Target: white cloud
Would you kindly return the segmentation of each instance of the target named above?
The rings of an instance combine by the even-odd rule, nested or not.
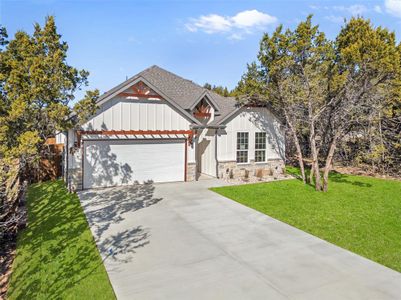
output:
[[[239,33],[235,33],[231,34],[229,37],[228,35],[228,39],[233,40],[241,40],[245,37],[241,34]]]
[[[309,7],[314,10],[331,12],[332,14],[325,16],[325,19],[335,23],[343,23],[346,16],[361,16],[366,13],[367,13],[372,10],[371,9],[362,4],[354,4],[347,6],[343,5],[329,6],[325,5],[327,6],[310,5]],[[380,5],[379,8],[380,10]]]
[[[355,4],[348,6],[340,5],[330,6],[326,6],[310,5],[309,7],[314,10],[319,10],[334,11],[347,13],[354,16],[356,15],[360,15],[369,11],[371,9],[368,9],[365,5],[359,4]]]
[[[384,5],[385,7],[387,12],[397,17],[400,17],[401,19],[401,0],[386,0],[384,1]]]
[[[277,20],[277,18],[268,14],[260,12],[256,10],[248,10],[240,12],[233,17],[231,19],[234,26],[240,28],[263,27],[267,25],[275,23]]]
[[[374,6],[374,11],[380,14],[383,13],[381,6],[377,5]]]
[[[197,19],[192,19],[191,23],[186,24],[187,29],[192,32],[194,32],[198,30],[198,29],[210,34],[212,33],[229,31],[230,30],[232,25],[230,21],[226,18],[222,16],[214,14],[210,14],[212,15],[202,16]]]
[[[347,12],[348,13],[354,16],[361,15],[364,13],[366,13],[368,10],[366,6],[359,4],[353,4],[355,5],[347,6],[334,6],[333,9],[337,11]]]
[[[340,24],[344,23],[344,17],[331,15],[329,16],[325,16],[325,19],[334,23]]]
[[[236,40],[243,39],[244,34],[249,34],[256,30],[264,29],[267,26],[276,22],[277,18],[266,13],[255,10],[247,10],[240,12],[233,16],[224,16],[215,14],[203,15],[197,18],[193,18],[184,26],[191,32],[203,31],[208,34],[221,33],[231,33],[227,38]]]

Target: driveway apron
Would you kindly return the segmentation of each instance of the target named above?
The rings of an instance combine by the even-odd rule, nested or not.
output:
[[[347,299],[401,299],[401,274],[367,259],[352,253],[208,190],[209,187],[224,185],[222,181],[210,179],[196,182],[156,184],[149,183],[123,187],[81,191],[79,197],[118,300],[119,299]]]

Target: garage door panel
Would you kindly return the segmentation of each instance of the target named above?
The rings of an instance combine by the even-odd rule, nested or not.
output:
[[[85,150],[84,161],[84,188],[101,187],[131,184],[135,182],[143,182],[151,180],[157,182],[183,181],[184,177],[184,140],[159,140],[151,141],[125,140],[109,141],[84,141]]]

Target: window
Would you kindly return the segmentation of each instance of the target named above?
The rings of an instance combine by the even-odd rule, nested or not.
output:
[[[248,132],[238,132],[237,135],[237,163],[247,163],[248,161],[248,146],[249,136]]]
[[[255,162],[265,162],[266,160],[266,133],[264,132],[256,132],[255,135]]]

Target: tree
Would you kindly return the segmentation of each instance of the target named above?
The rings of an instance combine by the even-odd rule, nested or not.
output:
[[[74,93],[83,86],[87,85],[88,72],[84,70],[78,70],[66,63],[68,46],[66,42],[61,41],[61,35],[58,35],[54,17],[47,17],[43,28],[38,24],[34,24],[34,34],[30,35],[22,31],[17,32],[11,41],[6,41],[7,36],[5,30],[0,31],[1,50],[0,55],[0,93],[1,97],[0,110],[0,154],[3,159],[12,159],[17,158],[23,163],[28,163],[31,167],[44,149],[43,145],[46,139],[57,132],[71,128],[78,119],[69,118],[74,109],[69,106],[74,99]],[[88,92],[83,102],[78,103],[76,108],[81,116],[93,112],[98,91]]]
[[[282,32],[282,26],[278,26],[272,36],[265,34],[261,40],[258,58],[261,64],[259,66],[255,61],[247,65],[247,70],[242,76],[239,82],[233,92],[239,102],[257,103],[270,103],[285,119],[286,123],[289,128],[296,150],[298,162],[301,172],[301,176],[304,183],[306,183],[306,179],[303,158],[298,132],[300,128],[299,119],[297,112],[298,99],[295,97],[295,93],[290,92],[292,87],[288,84],[291,80],[288,71],[289,63],[287,55],[289,44],[289,32],[285,33]],[[285,98],[286,91],[290,93]]]
[[[99,95],[99,91],[88,91],[84,99],[71,108],[70,104],[74,99],[74,93],[87,83],[88,72],[84,70],[78,70],[66,63],[68,45],[60,40],[61,36],[57,32],[54,17],[48,17],[43,28],[35,23],[33,36],[21,31],[16,33],[14,39],[9,41],[5,27],[0,27],[0,240],[1,248],[5,246],[4,237],[15,235],[21,215],[18,209],[20,196],[26,185],[21,182],[21,178],[28,174],[32,174],[40,157],[47,149],[44,144],[47,138],[59,131],[63,131],[83,122],[96,108],[96,100]]]
[[[203,87],[220,95],[226,97],[230,96],[232,94],[228,91],[227,87],[213,85],[213,86],[209,83],[205,83]]]
[[[251,62],[253,63],[247,64],[246,72],[242,76],[236,87],[231,94],[238,97],[239,100],[244,101],[254,101],[252,100],[258,101],[261,97],[266,95],[266,91],[263,80],[264,80],[263,73],[260,67],[256,62]]]
[[[266,87],[268,98],[282,113],[291,132],[295,144],[303,181],[306,182],[303,159],[299,137],[299,130],[309,130],[309,140],[312,158],[312,169],[315,176],[315,183],[317,191],[321,189],[318,155],[319,151],[316,142],[316,124],[325,108],[325,94],[328,86],[327,75],[334,55],[332,44],[328,41],[323,33],[319,31],[318,26],[312,26],[311,20],[312,16],[308,16],[305,22],[301,22],[294,31],[289,30],[283,31],[282,26],[278,27],[271,37],[266,33],[262,39],[258,57],[265,76]]]
[[[266,34],[262,40],[259,58],[263,62],[261,67],[255,61],[247,65],[247,70],[242,76],[236,87],[232,93],[240,103],[263,104],[271,104],[273,109],[285,118],[286,123],[291,133],[295,148],[303,182],[306,183],[305,171],[300,141],[298,137],[298,131],[300,130],[299,117],[295,108],[298,104],[295,98],[287,97],[283,97],[283,86],[277,83],[281,80],[284,82],[290,82],[287,77],[287,73],[284,66],[282,70],[273,69],[272,64],[274,60],[284,59],[278,55],[278,48],[271,41],[279,39],[283,41],[287,38],[282,32],[282,27],[278,27],[271,37]],[[291,93],[289,96],[295,95]]]
[[[361,18],[352,18],[342,29],[336,40],[336,60],[331,71],[330,82],[326,106],[330,108],[325,118],[326,122],[325,126],[330,133],[331,141],[326,155],[323,179],[323,190],[327,191],[328,183],[328,177],[338,140],[343,136],[356,128],[370,116],[380,114],[389,98],[394,97],[400,99],[400,94],[393,91],[399,91],[399,85],[401,77],[401,58],[399,48],[396,43],[395,34],[382,27],[374,28],[369,20]]]
[[[2,27],[0,24],[0,46],[4,46],[8,44],[8,35],[5,27]]]
[[[360,120],[354,127],[344,140],[338,140],[339,158],[343,164],[348,164],[369,169],[374,172],[393,175],[401,175],[401,95],[401,78],[392,80],[392,84],[385,89],[387,96],[379,101],[374,101],[371,106],[365,106],[365,118]],[[398,51],[401,55],[401,47],[399,44]]]
[[[328,190],[328,178],[338,141],[355,130],[361,125],[379,114],[384,115],[383,107],[388,107],[385,99],[400,98],[400,46],[396,45],[394,33],[380,27],[374,29],[369,20],[354,18],[347,22],[334,42],[328,40],[318,26],[312,26],[312,16],[308,16],[306,20],[300,23],[295,30],[284,30],[280,24],[272,34],[265,34],[261,40],[258,58],[260,66],[255,63],[247,66],[247,70],[234,92],[245,95],[237,98],[247,101],[268,101],[284,116],[294,142],[303,180],[306,183],[303,159],[306,148],[312,159],[310,182],[314,182],[316,190]],[[321,182],[320,163],[324,163],[323,182]],[[381,147],[377,149],[382,151],[384,147],[383,134],[381,133]],[[307,138],[307,145],[300,144],[306,134]],[[398,128],[396,124],[393,128]]]

